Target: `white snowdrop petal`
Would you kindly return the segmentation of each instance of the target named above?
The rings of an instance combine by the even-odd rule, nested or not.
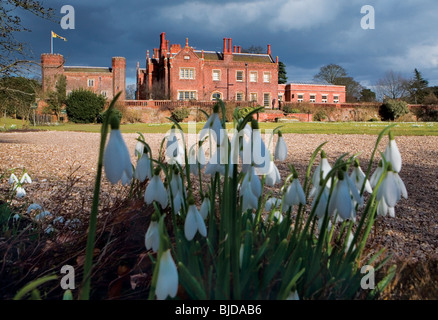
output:
[[[206,226],[204,220],[200,214],[196,207],[195,206],[195,211],[194,209],[196,220],[197,228],[200,234],[204,237],[208,236],[207,235],[207,233]]]
[[[396,140],[390,140],[384,154],[387,160],[391,162],[393,169],[397,173],[401,171],[402,164],[402,160],[400,152],[395,141]]]
[[[408,193],[406,187],[404,183],[401,179],[399,175],[396,172],[395,174],[395,178],[402,196],[406,199],[408,198]]]
[[[385,184],[384,184],[382,192],[383,192],[383,196],[388,207],[394,207],[399,200],[401,195],[399,191],[398,185],[395,179],[394,173],[390,171],[390,172],[387,173],[387,177],[385,179]]]
[[[210,200],[208,198],[204,198],[200,209],[200,213],[201,217],[205,220],[207,217],[209,213],[210,209]]]
[[[175,297],[178,289],[178,275],[176,266],[170,253],[170,248],[162,254],[160,261],[157,283],[155,292],[158,300],[163,300],[168,297],[166,296]]]
[[[336,208],[340,217],[345,220],[350,219],[351,215],[351,210],[352,204],[349,189],[346,180],[340,180],[336,186],[337,191],[335,197],[336,204]],[[333,194],[332,197],[334,196]]]
[[[276,145],[275,152],[274,156],[275,160],[283,161],[287,159],[287,146],[285,142],[283,137],[279,137]]]
[[[197,231],[198,227],[194,210],[193,209],[193,205],[191,205],[186,216],[184,227],[185,236],[188,241],[191,241],[194,237]]]

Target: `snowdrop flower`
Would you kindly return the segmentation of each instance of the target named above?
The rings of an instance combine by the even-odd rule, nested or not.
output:
[[[315,194],[316,190],[320,183],[320,179],[325,179],[327,175],[330,171],[332,169],[327,159],[326,153],[323,151],[321,151],[321,160],[314,173],[312,177],[312,182],[313,186],[310,192],[309,197],[313,197]],[[331,187],[331,179],[329,179],[327,183],[327,187]]]
[[[275,161],[270,161],[270,167],[269,171],[265,176],[265,184],[268,186],[273,186],[278,183],[281,182],[281,177],[278,169],[274,162]]]
[[[266,147],[264,142],[261,136],[261,132],[259,128],[257,120],[253,119],[251,123],[252,125],[252,163],[254,167],[256,167],[259,174],[266,174],[269,172],[270,168],[271,157],[267,148]]]
[[[244,190],[248,188],[249,188],[255,197],[258,198],[261,196],[262,190],[261,182],[255,171],[255,167],[250,167],[250,170],[245,174],[244,178],[240,187],[240,190]]]
[[[185,189],[184,189],[181,177],[179,174],[179,171],[176,167],[173,173],[171,181],[170,182],[168,190],[169,196],[170,199],[172,194],[173,198],[171,202],[172,202],[173,208],[175,213],[179,213],[180,210],[182,205],[185,198]]]
[[[378,164],[378,166],[375,171],[372,175],[370,179],[370,183],[372,188],[374,188],[377,186],[378,182],[379,181],[381,176],[384,171],[383,164],[383,160],[380,160]]]
[[[112,184],[116,184],[119,180],[123,180],[122,183],[125,184],[131,180],[133,175],[133,170],[128,149],[124,141],[119,129],[119,125],[118,121],[114,116],[111,120],[111,128],[110,137],[104,153],[104,161],[105,173],[107,178]]]
[[[205,196],[203,201],[201,205],[200,212],[201,217],[205,220],[210,212],[211,208],[211,202],[208,196],[209,195]]]
[[[360,167],[359,162],[357,159],[355,159],[354,166],[352,173],[351,172],[350,178],[354,183],[357,189],[360,191],[364,183],[365,178],[366,176],[365,174]],[[373,191],[369,180],[366,180],[365,185],[365,189],[363,190],[371,194]]]
[[[146,189],[144,197],[144,202],[145,200],[146,204],[152,204],[154,200],[155,201],[156,201],[161,204],[161,205],[163,209],[167,207],[168,203],[168,195],[165,188],[163,183],[159,175],[159,169],[157,169],[154,176],[153,176],[148,185]]]
[[[39,222],[45,220],[47,218],[53,217],[52,216],[52,214],[48,211],[44,211],[36,215],[34,219],[35,219],[35,221]]]
[[[384,200],[386,204],[389,208],[394,208],[397,202],[403,197],[406,199],[408,198],[407,190],[403,182],[399,176],[398,173],[393,171],[392,163],[388,163],[388,167],[386,175],[383,180],[377,192],[376,199],[379,201]]]
[[[35,203],[34,203],[30,205],[29,205],[27,209],[27,214],[28,214],[33,210],[42,210],[42,208],[39,204]]]
[[[190,203],[186,217],[185,221],[184,228],[185,235],[187,240],[190,241],[194,238],[195,234],[199,231],[199,232],[202,236],[206,237],[207,233],[206,227],[204,221],[204,220],[200,214],[195,204],[193,199],[190,199],[189,202]]]
[[[8,181],[10,185],[12,185],[18,183],[19,181],[15,174],[13,173],[12,173]]]
[[[249,186],[243,189],[244,190],[242,196],[242,212],[244,212],[249,209],[257,209],[258,207],[258,199],[253,193],[250,187]]]
[[[287,146],[282,135],[281,131],[278,131],[278,140],[275,149],[274,159],[276,160],[283,161],[287,159]]]
[[[30,177],[26,171],[23,176],[22,176],[20,180],[20,184],[27,183],[31,184],[32,182],[31,178]]]
[[[213,113],[210,116],[202,129],[200,133],[200,139],[198,140],[203,140],[204,137],[208,134],[210,138],[211,139],[215,140],[218,145],[222,145],[224,141],[225,135],[221,135],[222,127],[222,125],[219,116],[219,106],[220,105],[216,104],[213,109]]]
[[[152,219],[145,235],[145,245],[147,250],[153,249],[152,250],[153,252],[157,252],[159,248],[159,235],[158,222],[153,220],[155,218],[152,218]]]
[[[16,222],[21,218],[19,214],[18,213],[14,215],[13,218],[14,222]]]
[[[344,175],[344,171],[340,171],[338,174],[339,179],[336,184],[330,199],[328,211],[331,216],[336,210],[339,216],[344,220],[355,218],[352,215],[353,209],[353,205],[350,193],[350,190],[347,179]]]
[[[178,274],[176,266],[169,249],[165,250],[160,257],[160,262],[159,267],[158,276],[155,293],[158,300],[163,300],[167,298],[167,296],[174,297],[176,296],[178,288]]]
[[[16,188],[16,197],[19,198],[24,198],[22,197],[26,196],[26,192],[24,188],[19,186],[19,187]]]
[[[292,177],[292,182],[287,188],[283,198],[283,206],[286,206],[285,205],[289,207],[296,205],[303,204],[303,206],[306,202],[306,198],[303,190],[298,178],[298,174],[295,172]]]
[[[165,154],[166,154],[166,159],[169,164],[174,164],[178,163],[182,166],[184,163],[184,156],[185,158],[184,148],[181,147],[177,138],[175,134],[175,127],[173,126],[168,137],[167,142]]]
[[[393,168],[395,172],[400,172],[402,167],[402,158],[393,135],[391,131],[389,133],[389,141],[384,153],[384,154],[386,161],[391,163]]]
[[[135,147],[135,151],[134,152],[136,157],[141,157],[143,155],[144,151],[144,144],[142,142],[138,141]]]
[[[151,170],[151,162],[148,156],[147,157],[147,153],[143,153],[140,158],[137,162],[137,167],[135,168],[134,177],[140,181],[141,182],[145,182],[146,178],[151,179],[152,175]]]
[[[327,208],[329,196],[330,189],[326,186],[322,186],[320,185],[315,194],[315,196],[312,203],[312,210],[316,204],[315,215],[319,217],[321,220],[324,216]],[[321,196],[319,201],[317,205],[316,202],[318,196],[321,191],[321,188],[323,188]]]
[[[377,210],[377,214],[382,216],[386,216],[389,212],[389,216],[391,217],[395,217],[395,208],[393,207],[388,207],[388,205],[386,203],[384,198],[382,198],[378,203]]]

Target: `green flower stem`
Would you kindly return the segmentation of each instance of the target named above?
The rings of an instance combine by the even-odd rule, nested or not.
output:
[[[106,140],[108,132],[108,127],[110,116],[115,104],[121,93],[119,92],[113,99],[106,113],[101,130],[101,137],[98,161],[92,207],[89,224],[84,267],[84,271],[82,284],[82,288],[80,294],[80,300],[89,300],[90,296],[91,277],[92,265],[95,241],[99,198],[103,164],[103,159]]]

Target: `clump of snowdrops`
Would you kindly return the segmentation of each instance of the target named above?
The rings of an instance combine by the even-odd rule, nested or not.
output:
[[[401,156],[391,132],[388,145],[375,172],[371,174],[372,165],[381,139],[391,128],[385,128],[378,137],[370,160],[366,169],[362,170],[356,155],[343,154],[332,165],[328,162],[323,143],[313,152],[305,172],[298,172],[292,163],[287,163],[291,173],[282,177],[276,164],[287,160],[287,146],[278,127],[274,132],[278,137],[275,147],[271,147],[272,135],[265,144],[256,119],[259,108],[252,111],[242,119],[235,113],[232,132],[225,130],[225,106],[219,99],[195,143],[189,147],[180,126],[176,122],[164,139],[158,154],[153,154],[144,136],[140,134],[135,152],[137,159],[135,168],[131,162],[128,150],[120,132],[118,120],[112,113],[115,97],[103,122],[96,185],[95,202],[90,220],[89,237],[81,298],[89,299],[90,280],[99,188],[103,165],[108,180],[112,183],[132,184],[136,181],[147,182],[144,192],[144,201],[155,210],[145,231],[145,245],[154,264],[154,270],[148,299],[160,299],[184,297],[196,299],[349,299],[357,297],[361,290],[362,265],[373,265],[376,269],[381,268],[388,258],[383,257],[383,249],[366,260],[364,249],[377,215],[395,215],[395,205],[403,197],[407,198],[407,191],[398,174],[401,169]],[[394,275],[394,268],[366,295],[371,298],[384,289]],[[109,125],[111,129],[108,144],[106,140]]]

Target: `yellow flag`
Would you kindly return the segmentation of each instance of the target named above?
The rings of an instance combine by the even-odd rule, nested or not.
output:
[[[60,36],[52,31],[51,34],[52,32],[52,38],[59,38],[65,40],[63,41],[67,41],[67,39],[63,37]]]

